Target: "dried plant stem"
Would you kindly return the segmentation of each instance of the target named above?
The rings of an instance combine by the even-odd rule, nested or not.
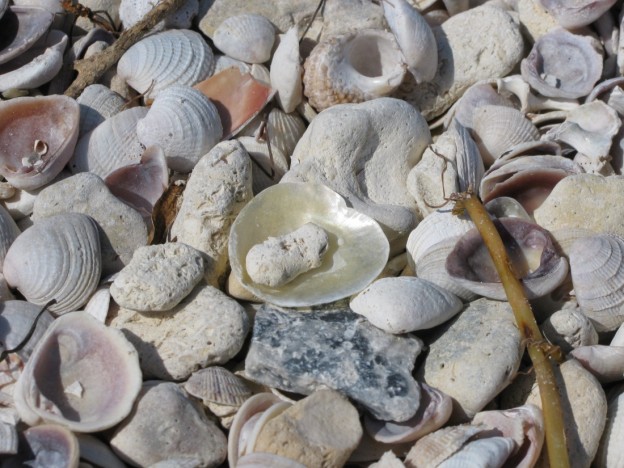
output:
[[[164,0],[153,8],[144,18],[121,34],[114,44],[102,51],[87,59],[79,60],[74,63],[74,70],[78,71],[78,76],[65,92],[65,95],[75,98],[79,96],[88,85],[93,84],[111,67],[117,63],[126,50],[145,36],[158,23],[171,13],[176,11],[181,7],[185,0]]]
[[[527,350],[534,366],[541,399],[545,425],[546,441],[549,462],[552,468],[566,468],[570,466],[566,446],[563,419],[559,394],[553,369],[554,352],[561,351],[544,340],[539,329],[527,298],[520,282],[515,276],[511,268],[511,264],[501,238],[495,226],[484,207],[474,194],[468,193],[452,197],[457,203],[456,208],[464,208],[467,212],[479,231],[492,258],[496,269],[500,277],[524,342],[527,343]]]

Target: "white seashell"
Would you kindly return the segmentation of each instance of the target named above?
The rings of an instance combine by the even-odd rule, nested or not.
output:
[[[48,30],[54,18],[53,14],[42,8],[31,6],[10,6],[5,12],[0,23],[3,31],[13,31],[13,34],[8,38],[10,42],[2,47],[0,51],[0,64],[3,64],[20,55],[33,46]]]
[[[547,10],[549,14],[553,16],[561,26],[567,29],[574,29],[591,24],[611,8],[617,0],[539,0],[540,5]]]
[[[462,302],[456,296],[433,283],[414,277],[398,277],[396,278],[384,278],[374,282],[350,301],[350,308],[356,313],[364,316],[375,326],[390,333],[399,334],[432,328],[450,319],[462,309]]]
[[[613,346],[597,345],[583,346],[574,349],[568,354],[576,359],[603,384],[617,381],[624,380],[624,347]]]
[[[243,208],[231,227],[228,248],[232,271],[243,285],[257,296],[280,306],[300,306],[326,303],[357,293],[370,283],[383,269],[388,259],[389,245],[386,237],[378,224],[370,218],[346,206],[344,199],[328,188],[319,184],[283,183],[271,187],[260,193]],[[296,229],[306,222],[314,222],[329,234],[329,247],[320,267],[303,274],[289,283],[279,288],[271,288],[253,282],[244,267],[247,254],[253,246],[271,236],[278,236]],[[271,215],[267,216],[268,205]]]
[[[149,98],[153,98],[163,89],[174,84],[191,86],[205,79],[212,74],[214,67],[214,57],[210,48],[199,33],[189,30],[174,29],[148,36],[135,44],[126,51],[119,61],[117,67],[117,74],[137,91]]]
[[[141,387],[141,376],[137,352],[120,331],[107,327],[83,312],[76,312],[59,317],[53,322],[28,361],[15,390],[15,397],[18,410],[26,422],[32,425],[40,420],[61,425],[78,432],[96,432],[114,426],[128,415]],[[79,388],[78,396],[67,391],[73,385]]]
[[[578,239],[572,246],[569,255],[571,275],[576,298],[582,310],[592,322],[598,332],[616,330],[624,321],[624,240],[614,235],[601,234]]]
[[[19,459],[24,466],[34,466],[46,465],[52,467],[59,467],[78,468],[80,454],[78,441],[74,433],[64,427],[53,424],[46,424],[35,427],[31,427],[22,432],[22,440],[20,443],[23,452],[29,454],[25,457]]]
[[[408,69],[418,84],[431,81],[435,77],[438,66],[437,43],[431,28],[421,14],[405,0],[387,0],[382,3],[385,18],[403,54]]]
[[[306,468],[305,465],[282,456],[270,453],[254,452],[245,455],[239,458],[236,467],[239,468],[259,468],[263,467],[280,468]]]
[[[124,98],[117,93],[100,84],[94,84],[86,87],[82,93],[76,100],[80,106],[80,128],[79,137],[92,130],[105,120],[113,116],[122,111],[125,104]]]
[[[289,160],[299,140],[306,130],[305,124],[302,118],[296,113],[288,114],[274,107],[270,112],[266,124],[266,132],[264,136],[258,134],[258,128],[255,129],[253,134],[257,139],[264,140],[270,139],[271,148],[275,148]],[[246,130],[241,135],[250,135]],[[249,130],[255,126],[251,122]]]
[[[78,441],[80,452],[80,458],[95,465],[110,468],[125,468],[126,466],[113,452],[108,444],[106,444],[94,436],[87,434],[76,434]]]
[[[487,467],[502,466],[514,450],[518,448],[512,439],[505,437],[487,437],[489,438],[478,439],[470,442],[463,447],[456,453],[438,465],[439,468],[463,468],[469,466],[483,466]]]
[[[53,299],[57,302],[48,308],[57,314],[76,310],[86,302],[96,288],[99,280],[102,269],[98,225],[94,220],[86,215],[75,213],[65,213],[40,220],[24,232],[14,241],[5,258],[3,272],[8,284],[18,289],[29,302],[40,305],[46,304]]]
[[[624,327],[620,326],[610,342],[610,346],[624,346]],[[587,343],[590,344],[598,344],[598,343],[597,339],[595,343]]]
[[[533,221],[532,217],[528,214],[524,208],[519,202],[512,198],[501,196],[503,197],[498,197],[491,200],[484,205],[490,215],[497,218],[510,217],[514,217],[529,221]]]
[[[451,108],[444,117],[443,123],[445,127],[449,127],[453,119],[457,120],[459,124],[469,129],[473,128],[473,115],[475,110],[484,105],[490,105],[514,107],[512,101],[495,90],[489,82],[478,82],[470,87]]]
[[[50,313],[46,311],[37,319],[37,317],[43,308],[25,301],[15,300],[3,301],[0,307],[0,342],[6,351],[17,348],[30,333],[36,319],[37,322],[32,334],[22,348],[16,351],[16,354],[25,362],[29,359],[35,347],[53,321],[54,319]]]
[[[223,131],[220,117],[214,104],[201,92],[188,86],[172,85],[160,92],[154,100],[146,116],[137,123],[136,130],[138,140],[146,147],[153,145],[161,146],[165,154],[169,168],[176,171],[186,173],[190,172],[198,161],[220,141]]]
[[[252,392],[242,379],[223,367],[216,366],[212,366],[193,373],[184,385],[185,390],[191,395],[201,399],[205,404],[209,402],[238,408],[248,399],[252,396]]]
[[[96,290],[87,303],[84,308],[84,312],[90,315],[100,322],[105,323],[109,311],[111,295],[108,286],[104,286]]]
[[[620,384],[611,388],[608,394],[608,403],[607,420],[597,453],[593,462],[594,466],[607,467],[617,467],[621,466],[624,459],[621,442],[624,435],[624,399],[624,385]]]
[[[258,64],[263,63],[269,60],[275,39],[275,29],[269,20],[263,16],[255,14],[244,14],[242,15],[232,16],[224,20],[217,28],[214,33],[212,38],[215,46],[225,54],[233,58],[248,63],[254,63]]]
[[[303,69],[300,63],[298,28],[295,26],[288,30],[286,34],[280,36],[281,40],[273,56],[270,71],[270,79],[271,87],[277,90],[276,98],[278,103],[285,113],[289,113],[293,112],[302,100],[303,95],[302,90],[302,73]]]
[[[468,129],[463,126],[455,119],[449,129],[455,140],[455,144],[457,149],[456,158],[458,185],[459,191],[475,190],[480,184],[485,171],[482,156],[476,144],[469,134]]]
[[[118,168],[139,162],[145,149],[138,139],[136,128],[139,121],[147,115],[148,109],[144,107],[135,107],[123,111],[108,119],[91,131],[83,136],[77,143],[74,155],[69,164],[69,168],[73,173],[84,172],[90,172],[104,178]]]
[[[598,334],[591,322],[579,307],[566,307],[554,313],[543,322],[540,327],[544,335],[551,343],[560,347],[566,353],[578,347],[596,345],[599,339]]]
[[[18,450],[18,444],[19,440],[18,435],[16,424],[7,423],[7,422],[0,421],[0,455],[4,455],[17,454]]]
[[[319,112],[336,104],[361,102],[391,94],[402,82],[405,72],[402,62],[402,54],[392,34],[377,30],[362,30],[347,34],[333,37],[319,44],[314,48],[304,64],[304,93],[313,107]]]
[[[7,210],[0,205],[0,272],[2,267],[6,253],[13,242],[19,235],[21,232],[13,219]]]
[[[259,142],[255,138],[243,136],[236,139],[243,147],[248,154],[252,161],[253,193],[257,194],[270,187],[278,183],[289,168],[289,158],[278,149],[271,146],[270,151],[267,142]]]

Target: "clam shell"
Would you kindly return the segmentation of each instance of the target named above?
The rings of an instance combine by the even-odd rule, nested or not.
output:
[[[571,33],[562,29],[558,29],[545,34],[536,41],[530,53],[521,63],[521,69],[522,77],[537,91],[546,97],[571,98],[578,98],[589,94],[600,77],[602,72],[602,57],[593,47],[589,38]]]
[[[475,190],[480,184],[485,171],[482,157],[477,145],[470,135],[467,128],[463,126],[455,119],[449,129],[454,138],[457,150],[456,154],[456,158],[458,185],[460,191],[464,191]]]
[[[31,427],[22,432],[21,450],[17,458],[20,462],[20,466],[31,466],[36,467],[41,466],[78,468],[80,455],[79,446],[76,436],[72,432],[65,428],[57,425],[48,424],[35,427]]]
[[[624,347],[599,345],[583,346],[573,349],[569,354],[579,361],[583,366],[597,378],[600,383],[604,384],[617,381],[624,380]]]
[[[154,97],[163,89],[174,84],[191,86],[205,79],[212,74],[214,67],[214,57],[210,48],[199,33],[189,30],[174,29],[148,36],[135,44],[126,51],[119,61],[117,67],[117,72],[120,78],[126,81],[129,86],[150,98]]]
[[[9,300],[0,303],[0,342],[6,350],[16,349],[29,334],[37,317],[43,308],[25,301],[15,300]],[[55,318],[46,310],[39,318],[33,331],[25,345],[15,353],[26,363],[35,347]]]
[[[144,107],[136,107],[125,110],[106,120],[90,132],[81,137],[76,146],[74,155],[69,164],[69,168],[73,173],[84,172],[91,172],[103,178],[118,168],[139,162],[145,148],[139,141],[136,131],[137,123],[148,114],[148,109]]]
[[[304,64],[304,93],[313,107],[318,111],[325,109],[336,104],[361,102],[391,94],[402,82],[405,70],[402,64],[402,54],[392,34],[377,30],[362,30],[334,37],[320,43],[314,48]]]
[[[16,425],[0,421],[0,455],[15,454],[18,452],[18,435]]]
[[[56,319],[38,345],[19,379],[15,394],[18,410],[31,426],[38,419],[61,425],[78,432],[96,432],[114,426],[128,415],[141,387],[141,376],[137,352],[120,331],[107,327],[83,312],[74,312]]]
[[[576,298],[583,311],[592,322],[598,332],[616,330],[624,321],[624,240],[615,235],[602,234],[581,238],[575,241],[569,252],[570,268]]]
[[[469,466],[501,466],[507,460],[511,453],[518,448],[512,439],[505,437],[489,437],[487,438],[474,440],[464,446],[456,453],[437,466],[440,468],[463,468]]]
[[[18,237],[21,232],[13,219],[5,208],[0,205],[0,272],[2,267],[6,253],[15,239]]]
[[[72,156],[78,135],[79,119],[79,107],[75,100],[65,96],[55,95],[51,96],[23,97],[0,102],[0,153],[1,157],[0,172],[14,187],[26,190],[31,190],[41,187],[58,175]]]
[[[268,143],[258,141],[253,137],[242,136],[236,139],[242,145],[252,161],[253,193],[257,194],[269,187],[278,183],[289,168],[289,158],[271,145],[270,151]]]
[[[28,49],[47,32],[54,18],[53,14],[41,8],[30,6],[11,6],[4,13],[0,20],[0,28],[3,32],[0,42],[0,64],[5,63],[14,58],[20,55]]]
[[[229,17],[222,22],[215,31],[212,38],[215,46],[225,54],[233,58],[249,63],[263,63],[269,60],[271,56],[272,47],[275,40],[275,29],[269,20],[263,16],[255,14],[244,14]]]
[[[373,280],[383,269],[388,259],[389,245],[386,237],[378,224],[367,216],[347,207],[343,198],[324,185],[297,183],[283,183],[271,187],[261,192],[242,209],[231,228],[229,242],[229,253],[232,270],[243,286],[262,299],[283,306],[304,306],[331,302],[359,292]],[[252,247],[270,237],[276,237],[294,230],[307,222],[314,222],[329,234],[329,245],[320,267],[303,274],[280,288],[271,288],[252,282],[244,267],[247,254]]]
[[[109,446],[94,436],[87,434],[76,434],[78,441],[80,452],[80,458],[95,465],[110,468],[125,468],[126,466],[114,453]]]
[[[193,373],[184,386],[185,390],[190,394],[206,402],[210,402],[237,407],[241,406],[252,394],[251,390],[247,386],[244,381],[228,370],[222,367],[212,366]]]
[[[485,105],[494,105],[499,106],[514,107],[510,99],[500,94],[488,83],[483,83],[479,82],[471,86],[452,107],[448,112],[444,118],[445,126],[450,127],[450,123],[453,119],[466,128],[471,129],[473,125],[473,119],[474,111],[478,108]]]
[[[125,104],[124,98],[119,94],[100,84],[93,84],[86,87],[82,93],[76,100],[80,106],[80,130],[79,137],[92,130],[104,121],[122,111]]]
[[[136,130],[139,142],[145,146],[159,145],[164,151],[169,168],[176,171],[186,173],[190,172],[198,161],[220,141],[223,131],[220,118],[215,105],[201,92],[188,86],[172,85],[161,91],[154,100],[147,114],[137,123]]]
[[[303,96],[302,91],[302,79],[301,77],[303,69],[300,64],[298,29],[295,25],[285,34],[281,36],[280,43],[276,50],[271,63],[270,74],[271,87],[277,90],[276,98],[279,105],[286,113],[290,113],[294,111],[301,101]]]
[[[573,29],[588,25],[596,20],[612,7],[616,2],[616,0],[538,0],[542,7],[547,10],[549,14],[553,16],[561,26],[567,29]]]
[[[53,299],[57,302],[50,306],[50,310],[58,314],[76,310],[85,303],[97,287],[101,272],[101,262],[100,243],[97,223],[90,217],[76,213],[65,213],[40,220],[24,232],[14,241],[6,255],[3,272],[9,285],[18,289],[28,301],[42,306]]]

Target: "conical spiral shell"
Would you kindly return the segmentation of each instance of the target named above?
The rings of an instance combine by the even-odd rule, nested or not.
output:
[[[143,94],[149,90],[148,97],[153,98],[163,89],[174,84],[191,86],[203,80],[212,74],[214,67],[214,57],[210,48],[199,33],[189,30],[170,30],[149,36],[129,48],[119,61],[117,68],[118,75],[126,81],[128,85]]]
[[[619,327],[624,321],[624,239],[614,235],[601,234],[578,239],[571,247],[569,257],[572,280],[577,300],[583,311],[592,321],[598,331],[612,331]]]
[[[86,303],[90,295],[95,291],[101,275],[101,257],[98,227],[95,221],[88,216],[76,213],[65,213],[38,221],[15,240],[7,253],[4,264],[4,274],[8,284],[18,289],[30,303],[44,305],[53,299],[57,302],[48,309],[59,314],[76,310]]]

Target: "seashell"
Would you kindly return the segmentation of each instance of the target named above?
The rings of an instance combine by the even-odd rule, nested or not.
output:
[[[49,328],[28,361],[15,390],[16,405],[24,421],[32,425],[40,420],[61,425],[78,432],[97,432],[114,426],[128,415],[141,387],[142,376],[140,371],[137,352],[120,331],[107,327],[83,312],[75,312],[57,318]]]
[[[552,109],[559,110],[570,110],[580,105],[576,99],[566,99],[562,98],[552,99],[540,95],[536,95],[531,92],[531,88],[521,75],[511,75],[506,77],[496,79],[496,83],[498,91],[501,95],[508,97],[514,96],[520,103],[520,111],[524,114],[541,110],[548,110]]]
[[[0,271],[2,267],[6,253],[13,242],[19,235],[21,232],[13,219],[4,207],[0,206]]]
[[[282,468],[306,468],[304,465],[294,460],[278,455],[270,453],[254,452],[245,455],[239,458],[236,465],[237,468],[257,468],[261,467]]]
[[[80,172],[90,172],[104,178],[118,168],[139,162],[145,148],[139,141],[136,131],[138,122],[147,115],[148,109],[144,107],[134,107],[123,111],[106,120],[90,132],[81,137],[76,146],[74,154],[69,164],[69,168],[74,174]]]
[[[199,33],[189,30],[174,29],[148,36],[135,44],[126,51],[119,61],[117,67],[118,76],[134,89],[152,100],[162,90],[174,84],[191,86],[205,79],[212,74],[214,67],[214,57],[210,48]]]
[[[43,43],[39,48],[35,45],[22,54],[6,64],[0,65],[0,93],[14,88],[21,89],[34,89],[52,80],[59,72],[63,64],[63,55],[68,41],[67,35],[60,31],[52,30],[47,35]]]
[[[188,86],[172,85],[161,91],[154,100],[147,114],[137,124],[136,129],[138,140],[145,146],[159,145],[163,150],[167,159],[168,166],[173,170],[185,173],[190,172],[198,161],[204,155],[221,140],[223,130],[217,109],[210,99],[201,92]]]
[[[20,450],[17,456],[7,464],[14,466],[30,466],[37,467],[44,466],[57,467],[78,468],[80,455],[79,446],[76,436],[69,430],[61,426],[50,424],[46,424],[35,427],[30,427],[21,433]]]
[[[467,466],[502,466],[508,458],[517,448],[516,444],[512,439],[505,437],[489,437],[482,439],[478,439],[470,442],[464,446],[457,452],[437,466],[440,468],[463,468]]]
[[[466,91],[447,113],[444,118],[445,127],[449,127],[453,119],[466,128],[472,129],[474,111],[482,106],[487,105],[514,107],[512,101],[506,97],[500,94],[493,88],[491,84],[479,82],[471,86]]]
[[[419,409],[414,416],[405,422],[382,421],[375,419],[365,412],[364,421],[364,426],[367,432],[378,442],[393,444],[412,442],[438,429],[448,421],[452,411],[452,399],[444,393],[423,383],[419,383],[422,389]]]
[[[1,19],[8,8],[9,6],[9,1],[7,0],[0,0],[0,19]]]
[[[331,302],[359,292],[381,272],[388,259],[389,245],[386,237],[378,224],[370,218],[346,206],[344,199],[324,185],[297,183],[283,183],[271,187],[261,192],[243,208],[231,227],[228,250],[233,273],[243,286],[260,298],[278,305],[297,307]],[[279,288],[271,288],[252,282],[245,268],[245,259],[251,247],[271,236],[275,237],[294,230],[306,222],[314,222],[329,234],[329,246],[320,267],[303,274],[291,282]],[[271,216],[267,216],[266,206],[271,206]]]
[[[591,322],[579,307],[566,307],[554,313],[543,322],[540,327],[542,332],[549,342],[561,348],[563,352],[567,353],[580,346],[589,346],[598,344],[598,334]]]
[[[578,239],[571,247],[569,254],[571,276],[577,301],[582,310],[592,322],[598,332],[616,330],[624,321],[624,261],[624,240],[617,236],[606,234],[599,234]]]
[[[0,420],[0,455],[17,454],[18,450],[18,442],[19,442],[16,424],[7,423]]]
[[[76,434],[78,441],[80,452],[80,458],[95,465],[110,468],[125,468],[126,466],[114,453],[109,446],[94,436],[87,434]]]
[[[588,95],[602,74],[602,57],[593,47],[589,38],[571,33],[561,28],[547,33],[536,41],[530,53],[521,63],[521,70],[522,76],[530,85],[534,89],[546,97],[568,98],[578,98]]]
[[[550,233],[538,225],[515,218],[503,218],[494,222],[509,253],[511,265],[516,277],[520,278],[529,299],[541,297],[551,292],[564,281],[568,273],[568,262],[556,252]],[[479,233],[475,228],[462,236],[458,241],[455,248],[449,255],[446,262],[446,269],[450,276],[464,287],[480,295],[496,300],[506,301],[506,295],[490,256]]]
[[[17,349],[16,354],[25,362],[29,359],[35,347],[53,321],[54,319],[50,313],[46,311],[39,316],[42,310],[42,306],[37,306],[26,301],[14,300],[9,300],[1,303],[0,308],[0,342],[6,351],[18,348],[22,342],[30,334],[33,327],[32,334],[21,349]]]
[[[251,73],[251,66],[244,62],[233,58],[226,55],[215,55],[215,67],[213,75],[216,75],[224,70],[228,68],[234,67],[238,68],[241,74]]]
[[[302,100],[303,95],[302,90],[302,79],[301,77],[303,69],[300,64],[299,39],[297,26],[288,30],[286,34],[280,36],[280,42],[275,52],[271,63],[270,74],[270,79],[271,87],[277,91],[276,96],[277,101],[284,112],[289,113],[293,112]]]
[[[236,139],[245,149],[252,161],[253,193],[257,194],[269,187],[278,183],[289,168],[289,159],[276,148],[269,148],[268,144],[257,141],[255,138],[243,136]]]
[[[255,14],[243,14],[230,17],[224,20],[215,30],[212,38],[215,46],[225,54],[233,58],[248,63],[263,63],[269,61],[275,38],[275,28],[268,19],[263,16]]]
[[[540,5],[547,10],[549,14],[553,16],[561,26],[567,29],[574,29],[591,24],[611,8],[617,0],[539,0]]]
[[[462,309],[462,302],[456,296],[431,282],[415,277],[380,278],[374,282],[351,300],[349,306],[356,313],[362,315],[375,326],[390,333],[397,334],[405,333],[432,328],[450,319]]]
[[[109,287],[105,286],[97,289],[84,307],[84,312],[90,315],[102,323],[105,323],[107,318],[110,305],[110,301],[111,297]]]
[[[204,403],[209,402],[217,403],[230,406],[239,407],[252,395],[251,391],[242,379],[223,367],[216,366],[212,366],[193,373],[184,386],[185,390],[190,394],[201,399]]]
[[[0,173],[17,189],[31,190],[41,187],[54,179],[61,171],[71,157],[78,137],[79,115],[79,105],[72,99],[65,96],[52,95],[54,96],[23,97],[0,102],[0,154],[2,158],[0,165]]]
[[[254,136],[257,141],[263,142],[270,141],[271,147],[276,149],[289,160],[299,140],[306,130],[306,126],[303,120],[296,112],[288,114],[277,108],[273,108],[269,113],[267,118],[262,114],[258,115],[255,119],[245,126],[239,136]]]
[[[0,64],[3,64],[22,54],[31,47],[45,34],[52,23],[54,15],[44,9],[30,6],[10,6],[4,13],[0,20],[0,27],[4,34],[0,40]]]
[[[389,0],[382,3],[385,18],[396,40],[403,55],[408,70],[414,77],[417,84],[432,81],[437,72],[438,64],[437,43],[431,28],[421,14],[405,0]]]
[[[528,214],[521,204],[513,198],[507,197],[498,197],[491,200],[484,205],[490,215],[497,218],[511,217],[519,218],[528,221],[533,221],[532,217]]]
[[[454,119],[449,129],[455,140],[457,151],[456,156],[457,174],[459,190],[463,192],[476,189],[480,184],[485,171],[482,156],[475,142],[471,137],[467,129]]]
[[[489,166],[507,150],[519,143],[538,140],[540,136],[536,127],[517,110],[511,107],[487,105],[476,108],[473,114],[473,126],[472,133],[481,155],[485,164]]]
[[[11,246],[5,258],[3,273],[9,285],[18,289],[28,301],[38,305],[43,305],[54,299],[56,303],[48,307],[50,311],[60,314],[76,310],[85,303],[96,288],[101,274],[101,258],[98,225],[91,217],[76,213],[65,213],[40,220],[20,235]]]
[[[405,72],[402,62],[402,54],[392,34],[377,30],[361,30],[346,34],[332,37],[320,43],[314,48],[304,64],[304,93],[313,107],[319,112],[336,104],[361,102],[391,94],[402,82]]]
[[[198,14],[199,6],[198,0],[186,0],[177,11],[170,14],[152,29],[160,31],[164,28],[171,29],[186,29],[191,28],[193,18]],[[119,4],[119,18],[124,28],[127,29],[139,22],[158,2],[154,2],[150,0],[122,0]]]
[[[624,413],[622,410],[622,405],[624,401],[624,385],[620,384],[611,388],[607,394],[608,402],[608,408],[606,418],[606,424],[604,430],[596,456],[592,463],[596,466],[607,467],[614,467],[619,466],[622,462],[623,455],[622,454],[621,441],[624,434]]]
[[[581,346],[572,350],[569,355],[576,359],[590,372],[596,377],[601,384],[624,380],[624,347],[614,346],[597,345]]]
[[[80,106],[80,129],[79,136],[82,136],[95,128],[105,120],[113,116],[122,111],[125,104],[124,98],[117,93],[100,84],[93,84],[86,87],[82,93],[76,100]]]

